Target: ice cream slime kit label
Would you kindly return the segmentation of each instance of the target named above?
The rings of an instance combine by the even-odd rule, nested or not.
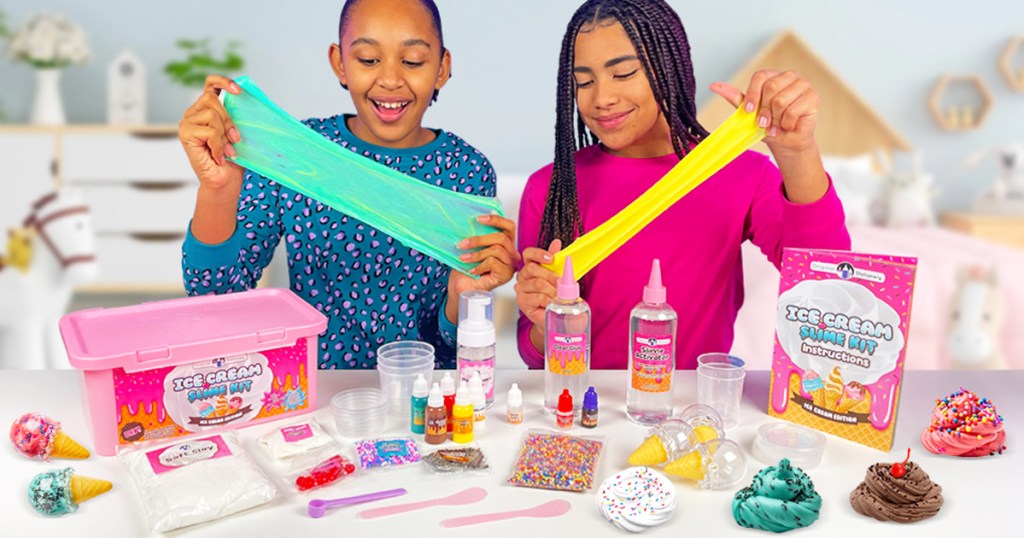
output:
[[[241,293],[184,298],[113,309],[97,309],[75,312],[62,318],[59,325],[71,365],[82,372],[85,399],[98,454],[111,456],[120,447],[138,442],[170,438],[250,425],[315,410],[317,355],[317,335],[326,328],[326,317],[292,293],[281,289],[261,289]]]
[[[913,258],[801,249],[786,249],[783,254],[771,380],[769,414],[840,436],[877,449],[888,451],[892,445],[902,374],[904,366],[917,260]]]

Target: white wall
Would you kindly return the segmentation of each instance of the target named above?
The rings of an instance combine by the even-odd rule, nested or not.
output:
[[[699,86],[727,78],[779,30],[794,28],[832,67],[916,147],[925,152],[925,165],[935,173],[941,190],[940,208],[964,208],[997,171],[994,161],[972,169],[963,165],[966,157],[980,147],[1023,139],[1020,124],[1024,114],[1024,93],[1013,93],[997,71],[997,59],[1010,35],[1024,33],[1024,4],[1018,0],[992,0],[968,7],[960,0],[931,0],[831,2],[740,0],[721,2],[670,0],[688,27]],[[185,1],[172,2],[33,0],[0,2],[13,25],[35,12],[64,12],[84,26],[96,56],[92,64],[67,70],[63,83],[66,110],[72,122],[104,122],[106,65],[125,47],[134,50],[148,66],[151,122],[176,123],[187,104],[187,91],[170,84],[160,69],[176,56],[175,39],[211,36],[220,41],[243,39],[248,73],[284,108],[299,118],[353,110],[347,94],[338,87],[326,62],[327,45],[335,38],[340,0],[306,0],[301,2]],[[556,62],[562,32],[578,2],[542,0],[439,0],[448,45],[454,54],[454,77],[425,121],[461,135],[489,155],[501,174],[526,174],[551,160]],[[986,79],[997,103],[986,125],[978,131],[952,134],[938,129],[924,105],[933,84],[943,73],[975,73]],[[11,121],[25,121],[30,106],[34,80],[29,66],[0,62],[0,101]],[[701,90],[699,103],[709,98],[709,92]]]

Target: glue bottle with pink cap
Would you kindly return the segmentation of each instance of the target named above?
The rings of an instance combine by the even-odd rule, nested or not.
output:
[[[571,257],[566,257],[562,275],[558,281],[556,297],[547,305],[545,317],[546,336],[545,341],[545,408],[553,414],[557,411],[559,397],[565,389],[569,390],[574,402],[574,413],[579,412],[585,391],[589,383],[591,340],[591,311],[587,302],[580,297],[579,285],[574,278]]]
[[[667,290],[662,284],[659,259],[655,259],[652,264],[649,283],[644,287],[642,301],[631,311],[629,339],[629,367],[627,384],[626,413],[633,422],[646,425],[658,424],[673,414],[673,374],[676,356],[677,313],[667,303]]]

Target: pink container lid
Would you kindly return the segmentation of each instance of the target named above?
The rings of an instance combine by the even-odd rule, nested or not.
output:
[[[101,370],[122,367],[128,373],[290,345],[300,338],[316,335],[325,330],[328,318],[287,289],[266,288],[237,293],[182,298],[111,309],[93,309],[74,312],[61,318],[59,326],[71,365],[82,370]]]

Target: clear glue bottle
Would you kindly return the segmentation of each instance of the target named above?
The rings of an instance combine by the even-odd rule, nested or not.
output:
[[[443,397],[443,401],[446,411],[447,433],[452,433],[453,429],[453,410],[456,394],[456,386],[450,372],[446,371],[443,376],[440,385]]]
[[[555,412],[559,404],[560,395],[567,389],[572,396],[574,402],[582,402],[584,392],[589,382],[591,312],[588,304],[580,296],[579,285],[574,278],[571,257],[566,257],[563,273],[558,283],[556,298],[548,304],[545,316],[545,408],[550,412]]]
[[[425,415],[428,397],[428,386],[425,378],[422,374],[418,374],[414,382],[413,391],[411,398],[411,432],[417,434],[425,434]]]
[[[442,392],[438,383],[434,383],[428,394],[427,405],[426,409],[425,440],[428,444],[440,444],[446,441],[448,437],[447,430],[447,413],[444,404]]]
[[[459,317],[457,332],[457,367],[461,381],[469,382],[474,372],[478,372],[482,380],[487,409],[493,405],[494,397],[493,393],[496,349],[496,333],[493,318],[493,294],[485,291],[470,291],[460,294]]]
[[[452,440],[457,443],[468,443],[473,441],[473,432],[474,410],[470,399],[468,385],[462,382],[456,392],[455,402],[453,408],[453,429]]]
[[[568,389],[564,389],[558,399],[558,404],[556,414],[556,424],[559,428],[568,429],[572,427],[574,420],[574,413],[573,398]]]
[[[510,424],[520,424],[524,421],[523,400],[523,395],[517,383],[513,383],[508,392],[506,408],[507,408],[506,421]]]
[[[474,410],[474,433],[478,434],[484,431],[486,424],[486,411],[487,407],[483,389],[482,379],[479,372],[475,372],[468,383],[470,399]]]
[[[654,259],[652,266],[649,282],[643,291],[643,300],[631,311],[629,341],[629,377],[627,383],[626,412],[629,419],[636,423],[647,425],[658,424],[673,414],[673,374],[676,358],[677,313],[666,303],[667,290],[662,284],[659,259]]]

